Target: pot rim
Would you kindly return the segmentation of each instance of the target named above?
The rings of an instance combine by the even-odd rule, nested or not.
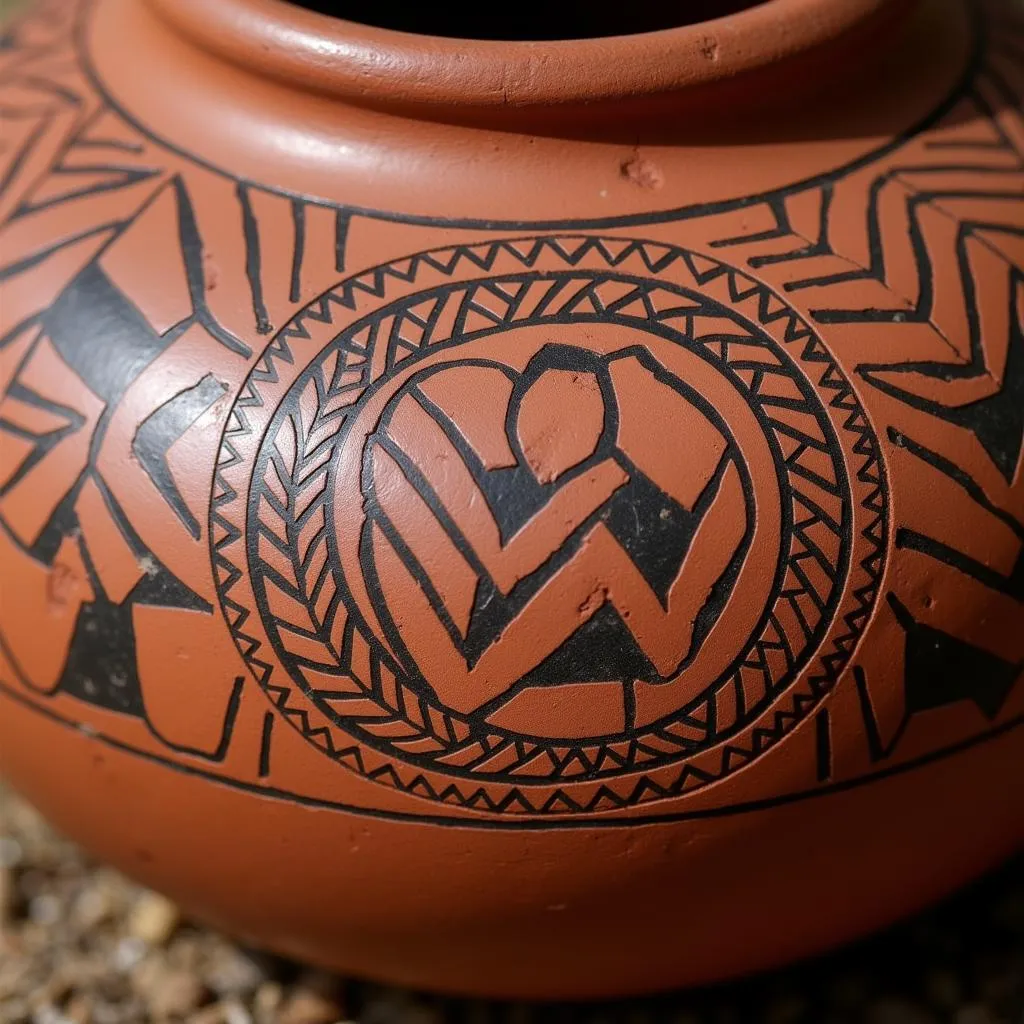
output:
[[[576,40],[526,41],[469,40],[409,33],[370,26],[314,12],[283,0],[146,0],[165,21],[202,48],[233,63],[305,88],[374,107],[435,107],[491,110],[578,106],[639,99],[710,84],[773,65],[831,43],[912,0],[769,0],[718,19],[651,32]]]

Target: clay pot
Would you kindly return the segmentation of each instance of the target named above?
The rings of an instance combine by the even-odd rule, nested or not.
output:
[[[64,831],[199,916],[255,943],[351,972],[424,987],[494,995],[597,996],[709,981],[801,957],[872,930],[935,899],[1019,847],[1024,839],[1024,119],[1024,25],[1012,4],[948,0],[770,0],[713,20],[641,35],[508,43],[425,37],[345,22],[274,0],[42,0],[8,30],[2,51],[0,522],[0,768]]]

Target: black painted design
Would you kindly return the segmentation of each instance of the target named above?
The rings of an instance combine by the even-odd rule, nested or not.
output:
[[[178,753],[205,760],[214,764],[223,763],[229,751],[246,683],[245,676],[239,676],[234,679],[224,716],[218,744],[215,750],[211,752],[194,748],[188,745],[175,742],[162,735],[158,727],[147,719],[146,723],[151,732],[168,748]]]
[[[951,546],[911,529],[901,528],[896,533],[896,548],[917,551],[963,574],[971,577],[994,591],[1024,602],[1024,550],[1018,557],[1013,569],[1008,577]]]
[[[271,770],[271,751],[274,726],[277,717],[271,711],[265,713],[262,730],[258,772],[261,779],[269,777]]]
[[[292,213],[294,237],[294,247],[289,294],[290,302],[298,304],[301,300],[301,277],[306,244],[305,237],[306,230],[305,213],[305,204],[297,200],[292,200]]]
[[[118,602],[107,594],[85,541],[80,538],[79,546],[95,598],[81,609],[57,691],[74,696],[89,704],[141,718],[146,718],[137,664],[132,609],[136,604],[205,612],[211,612],[209,605],[173,575],[139,539],[109,493],[107,503],[116,510],[116,520],[144,569],[138,582],[124,601]],[[51,525],[50,535],[72,536],[80,529],[70,500],[58,514],[58,522]],[[67,525],[58,525],[66,517]],[[97,474],[92,479],[103,482]]]
[[[198,540],[201,535],[200,526],[184,501],[167,465],[167,451],[203,413],[227,391],[227,385],[208,374],[192,387],[181,392],[155,410],[140,425],[134,438],[132,448],[151,480],[193,537]]]
[[[1024,274],[1006,253],[1024,233],[1024,155],[1003,122],[1019,115],[1019,92],[999,69],[999,58],[1020,54],[1024,31],[1007,19],[984,32],[979,12],[973,57],[956,88],[921,123],[850,164],[768,194],[651,213],[554,224],[431,218],[338,205],[228,175],[158,138],[109,99],[88,60],[84,19],[62,13],[24,45],[17,25],[5,34],[3,48],[30,57],[6,81],[31,83],[33,108],[0,110],[0,121],[37,121],[0,160],[0,199],[10,199],[7,222],[38,223],[63,206],[85,227],[66,237],[41,231],[39,249],[0,261],[0,281],[12,282],[76,245],[96,243],[93,256],[46,312],[30,312],[0,340],[0,351],[35,331],[34,347],[50,343],[86,393],[81,407],[52,400],[15,375],[5,395],[48,417],[48,427],[29,427],[0,411],[0,436],[25,445],[27,454],[0,485],[0,501],[12,494],[67,441],[87,431],[89,451],[35,538],[17,535],[0,513],[4,537],[46,566],[73,536],[96,599],[82,606],[58,692],[131,715],[145,716],[138,676],[132,609],[139,604],[211,614],[211,606],[170,571],[140,537],[105,482],[99,464],[109,424],[127,390],[156,358],[196,326],[241,361],[253,355],[247,325],[225,326],[212,310],[201,227],[189,193],[189,163],[233,183],[256,335],[273,332],[267,297],[276,293],[299,305],[310,252],[306,232],[309,207],[330,209],[335,217],[334,263],[344,272],[352,216],[474,231],[581,230],[697,220],[741,211],[764,212],[776,227],[747,234],[726,231],[710,248],[737,263],[735,250],[755,246],[744,265],[765,275],[804,266],[778,288],[811,308],[816,325],[862,324],[892,331],[892,351],[900,351],[899,330],[931,327],[951,353],[914,362],[872,360],[856,367],[862,381],[936,424],[927,446],[890,427],[888,439],[964,489],[983,515],[993,516],[1022,539],[1022,553],[1006,574],[919,530],[893,523],[893,546],[929,555],[941,572],[965,573],[992,591],[994,600],[1024,601],[1024,532],[1001,496],[946,456],[941,430],[973,434],[1013,493],[1019,484],[1024,431]],[[643,778],[632,791],[593,789],[587,804],[560,793],[542,808],[529,804],[527,781],[500,798],[456,786],[446,789],[378,761],[386,743],[354,715],[337,721],[368,746],[337,746],[337,732],[320,732],[284,689],[266,679],[268,691],[283,716],[339,761],[382,781],[431,798],[496,810],[579,811],[659,799],[714,780],[774,745],[802,720],[814,714],[820,792],[837,790],[829,708],[823,703],[871,618],[889,536],[885,466],[856,396],[806,322],[795,318],[785,339],[806,372],[816,364],[835,426],[856,439],[852,481],[871,490],[863,499],[865,553],[852,568],[866,577],[810,689],[745,744],[725,743],[721,764],[683,770],[671,785]],[[321,323],[388,287],[390,270],[380,267],[315,301],[271,342],[235,404],[219,466],[211,535],[220,599],[244,656],[259,679],[271,668],[232,591],[241,570],[224,555],[242,538],[238,526],[217,511],[238,498],[225,473],[267,386],[303,339],[304,324]],[[192,310],[183,321],[161,334],[101,267],[102,256],[168,189],[176,194],[180,248]],[[1012,665],[913,620],[895,593],[889,601],[907,632],[907,716],[925,714],[934,704],[973,701],[986,716],[998,718],[1013,692]],[[665,497],[645,474],[633,473],[631,498],[606,507],[608,526],[659,598],[693,527],[692,510],[673,508],[635,534],[631,507],[648,508]],[[170,476],[166,451],[224,391],[211,375],[197,380],[142,420],[133,451],[191,541],[204,532]],[[345,381],[316,378],[319,439],[286,480],[288,507],[277,506],[295,535],[328,505],[326,464],[349,418],[342,404],[367,386],[351,376]],[[623,660],[631,639],[621,617],[605,606],[554,659],[539,667],[532,682],[550,685],[607,671],[657,681],[642,647]],[[95,485],[111,521],[144,572],[127,595],[108,593],[75,510],[85,488]],[[814,530],[844,526],[818,506],[788,525],[808,554],[791,562],[797,588],[782,596],[799,620],[813,590],[809,569],[838,587],[844,575],[815,547]],[[579,742],[557,750],[555,777],[640,774],[669,754],[637,742],[599,759]],[[264,281],[256,198],[290,203],[294,237],[290,282]],[[832,211],[862,187],[868,261],[854,266],[833,238]],[[297,563],[311,574],[303,597],[325,613],[304,639],[314,640],[342,604],[341,588],[327,604],[331,571],[317,562],[320,532]],[[466,650],[477,658],[511,607],[485,579],[476,596]],[[951,665],[979,669],[986,680],[980,691],[962,692],[952,677],[933,692],[920,682],[936,667],[929,644],[939,645]],[[904,197],[916,286],[896,276],[889,253],[907,234],[880,214],[894,194]],[[800,653],[773,618],[777,639],[763,641],[743,669],[765,673],[776,658],[794,672]],[[784,476],[794,488],[823,484],[800,459],[818,450],[812,438],[788,436]],[[960,281],[941,298],[961,301],[969,336],[960,346],[946,338],[934,281]],[[387,668],[416,676],[415,659],[386,657],[376,640],[367,691],[380,701]],[[413,335],[391,329],[384,358],[390,374],[422,355]],[[980,125],[976,137],[951,142],[927,136],[961,108]],[[874,282],[889,296],[867,311],[843,306],[844,287],[854,281]],[[353,648],[368,634],[351,619],[331,640],[331,654],[350,672]],[[684,720],[705,743],[721,731],[715,702]],[[350,337],[337,343],[338,359],[351,366],[386,340]],[[469,317],[490,316],[496,295],[466,296],[457,330],[470,337]],[[241,691],[235,686],[219,750],[212,757],[179,746],[173,750],[217,762],[227,755]],[[819,203],[818,232],[796,226],[791,206],[814,195]],[[486,246],[457,249],[476,277],[491,272]],[[421,685],[415,701],[388,710],[430,719],[430,689]],[[981,316],[1002,302],[1009,307],[1007,337],[996,336]],[[273,717],[265,719],[259,778],[270,777]],[[750,284],[729,276],[728,307],[750,300]],[[94,110],[58,140],[61,111]],[[665,246],[646,248],[644,275],[659,274]],[[46,173],[25,182],[22,173],[39,152],[48,153]],[[409,309],[405,324],[428,334],[438,321]],[[866,678],[857,670],[869,736],[874,722]],[[441,728],[447,743],[458,741],[457,716],[447,715]],[[956,225],[952,246],[934,227],[935,217]],[[993,738],[1020,724],[1018,716],[977,735]],[[895,758],[898,739],[872,747],[877,758]],[[745,714],[743,688],[733,679],[726,688]],[[625,723],[635,724],[635,694],[627,688]],[[506,756],[510,747],[495,742],[487,729],[488,755]],[[949,191],[942,182],[947,171],[968,182]],[[542,247],[521,253],[527,275]],[[548,812],[544,828],[570,824]],[[610,305],[596,310],[598,318],[622,315]],[[708,615],[720,608],[732,569]],[[742,466],[741,447],[732,439],[734,465]],[[166,171],[168,151],[176,152],[175,173]],[[285,414],[302,427],[293,400]],[[497,481],[493,506],[506,508]],[[48,80],[57,57],[66,69]],[[476,472],[484,490],[494,474]],[[719,271],[697,281],[713,287]],[[633,298],[651,304],[642,286]],[[77,20],[77,53],[69,42]],[[487,331],[507,328],[500,316]]]
[[[179,175],[173,181],[178,207],[179,239],[195,321],[202,325],[217,342],[236,355],[248,359],[252,354],[251,348],[223,327],[210,312],[207,302],[208,283],[206,279],[204,260],[205,251],[192,202],[184,181]]]
[[[831,795],[854,791],[876,782],[898,777],[947,760],[1005,737],[1024,727],[1023,713],[943,749],[936,750],[901,763],[886,765],[854,778],[762,799],[669,813],[646,815],[642,820],[646,824],[713,820],[797,804]],[[411,813],[351,804],[343,801],[320,798],[263,783],[253,784],[212,771],[199,763],[172,759],[140,749],[110,736],[96,735],[93,740],[110,749],[122,751],[175,772],[233,790],[320,810],[333,810],[359,816],[388,821],[425,822],[438,827],[467,828],[467,818],[427,811]],[[540,819],[505,815],[484,819],[472,819],[472,827],[506,831],[596,830],[636,826],[636,819],[598,816],[582,820],[570,817]],[[58,713],[53,708],[33,702],[22,693],[0,681],[0,695],[43,716],[68,730],[81,731],[84,723]]]
[[[351,215],[348,211],[339,208],[335,214],[335,268],[338,273],[343,273],[346,268],[345,256]]]
[[[49,176],[45,183],[48,187],[45,198],[40,198],[34,189],[29,191],[14,208],[9,219],[13,221],[46,211],[56,206],[96,196],[106,192],[121,190],[159,175],[160,167],[140,165],[138,161],[117,162],[117,153],[141,156],[144,152],[143,147],[126,146],[115,141],[95,138],[93,133],[104,112],[102,108],[84,120],[71,134],[54,159]],[[69,105],[79,105],[81,97],[64,87],[57,94]],[[32,140],[23,153],[27,157],[32,144],[41,140],[38,136]],[[95,149],[98,158],[88,159],[87,152]],[[45,80],[35,79],[37,86],[46,86]]]
[[[991,722],[997,718],[1024,673],[1024,662],[1014,664],[966,641],[917,620],[893,593],[887,596],[889,606],[906,635],[904,654],[904,714],[888,741],[883,740],[869,692],[867,678],[862,667],[855,667],[854,672],[872,758],[876,762],[891,757],[898,747],[912,719],[919,715],[963,703],[971,703]]]
[[[972,225],[966,223],[961,229],[959,260],[963,269],[963,289],[971,326],[970,360],[966,365],[937,362],[886,364],[866,364],[858,369],[866,379],[881,390],[917,409],[972,431],[1009,484],[1017,479],[1024,445],[1024,312],[1019,298],[1024,288],[1024,274],[1008,268],[1010,303],[1010,330],[1004,366],[999,370],[990,365],[983,346],[980,318],[975,306],[977,290],[986,283],[974,277],[964,243],[969,238]],[[945,384],[965,380],[996,381],[991,394],[966,405],[947,404],[904,387],[896,382],[902,374],[915,375]]]
[[[979,507],[1011,529],[1024,543],[1024,524],[1004,509],[997,506],[973,477],[954,462],[895,428],[889,428],[887,435],[892,443],[909,452],[926,464],[949,478],[962,488]]]
[[[983,27],[981,9],[975,11],[979,21],[975,56],[959,89],[934,116],[929,128],[950,128],[958,111],[978,125],[971,137],[929,140],[920,129],[902,143],[898,158],[881,162],[877,174],[854,179],[841,171],[763,198],[761,203],[777,227],[713,242],[716,249],[778,241],[778,252],[759,252],[746,260],[752,269],[806,266],[805,274],[785,280],[783,290],[795,296],[811,294],[812,316],[821,325],[874,324],[893,328],[893,360],[863,362],[856,371],[875,388],[919,411],[974,434],[1009,485],[1019,479],[1024,436],[1024,350],[1021,266],[1013,255],[1024,232],[1024,154],[1011,122],[1019,119],[1021,98],[1000,69],[999,60],[1019,61],[1021,25],[1008,17]],[[855,200],[864,207],[863,264],[838,242],[831,211],[841,195],[848,209]],[[921,325],[931,326],[945,351],[940,359],[902,360],[899,330],[909,333]],[[868,309],[841,305],[846,286],[857,283],[881,285],[879,304]],[[813,196],[820,211],[816,235],[795,228],[789,204]],[[1007,327],[982,323],[982,310],[1010,306]],[[967,324],[964,343],[949,341],[946,320],[958,331],[957,316]],[[940,277],[945,283],[940,296],[936,285]],[[897,205],[904,217],[892,215]]]
[[[993,590],[1024,603],[1024,524],[992,501],[973,477],[949,459],[894,428],[888,430],[889,441],[909,452],[932,469],[954,481],[986,513],[1008,527],[1021,541],[1020,551],[1010,573],[1005,575],[948,545],[914,530],[900,527],[895,538],[897,548],[918,551],[974,579]]]
[[[259,334],[269,334],[274,329],[270,322],[263,294],[262,265],[258,225],[253,211],[248,187],[240,182],[237,187],[237,194],[242,213],[242,219],[246,250],[246,271],[252,293],[252,299],[256,317],[256,329]]]
[[[89,435],[73,475],[67,476],[67,489],[51,512],[39,509],[40,525],[33,538],[20,537],[0,513],[0,526],[11,540],[45,565],[52,565],[66,538],[75,538],[93,597],[81,606],[55,692],[71,695],[89,704],[146,719],[137,659],[133,608],[149,606],[212,614],[212,606],[170,571],[157,553],[142,539],[104,479],[99,463],[112,418],[128,389],[183,332],[180,324],[161,336],[95,262],[78,273],[39,319],[38,335],[9,384],[6,396],[67,423],[37,436],[0,415],[0,444],[4,435],[32,440],[33,448],[0,489],[0,499],[29,484],[29,474],[49,459],[64,467],[69,456],[58,449],[77,434]],[[225,387],[208,375],[160,407],[139,425],[132,452],[189,533],[198,538],[202,529],[182,499],[165,463],[168,449],[211,403],[224,393]],[[128,569],[138,575],[127,594],[109,592],[109,577],[98,570],[89,543],[92,535],[79,518],[80,501],[87,486],[98,490],[111,527],[123,540]],[[70,376],[63,386],[80,388],[81,408],[59,404],[38,393],[27,381],[33,358],[48,346]],[[224,751],[230,740],[230,720],[225,727]],[[71,388],[66,402],[77,401]]]
[[[158,335],[127,297],[115,286],[98,266],[94,265],[82,271],[42,315],[42,325],[62,358],[88,388],[112,407],[119,401],[132,381],[169,345],[172,339]]]
[[[894,594],[888,594],[888,602],[907,635],[905,654],[905,691],[907,712],[909,716],[965,700],[974,703],[990,721],[998,715],[1024,667],[1024,663],[1012,664],[976,646],[915,620]]]
[[[0,438],[4,435],[32,443],[32,450],[0,486],[0,498],[10,492],[64,440],[85,427],[85,417],[75,409],[42,396],[21,382],[16,380],[9,388],[7,394],[18,402],[42,411],[64,423],[41,431],[20,424],[0,414]]]
[[[278,333],[244,386],[226,428],[211,524],[222,605],[243,657],[284,716],[334,759],[391,785],[406,786],[391,763],[375,770],[364,762],[360,747],[339,742],[345,732],[368,746],[447,775],[507,781],[516,767],[547,759],[552,768],[498,794],[413,780],[414,792],[496,810],[560,813],[649,801],[715,779],[751,760],[789,732],[832,688],[871,613],[886,537],[885,491],[876,442],[847,383],[812,331],[760,284],[720,263],[665,245],[583,237],[519,239],[417,255],[397,268],[381,267],[341,284]],[[370,396],[391,377],[451,349],[441,367],[470,366],[457,353],[490,336],[539,323],[570,338],[589,323],[639,329],[698,354],[740,391],[772,441],[778,482],[795,502],[795,516],[784,515],[783,551],[792,552],[776,569],[775,595],[749,646],[715,684],[675,715],[626,733],[577,742],[516,734],[488,720],[489,706],[467,716],[440,704],[409,658],[389,654],[403,643],[391,626],[385,647],[348,599],[343,578],[327,584],[340,561],[331,530],[331,468],[364,392]],[[276,661],[287,666],[292,680],[280,680],[248,623],[255,610],[237,602],[233,588],[243,572],[231,559],[242,534],[228,510],[240,498],[227,470],[239,463],[238,445],[253,431],[251,418],[280,387],[280,370],[296,364],[312,326],[339,319],[349,323],[296,380],[271,422],[259,461],[254,485],[248,499],[249,568]],[[837,430],[843,431],[862,491],[866,518],[859,541],[869,544],[847,627],[808,678],[809,693],[754,734],[752,747],[726,741],[768,710],[807,665],[835,614],[851,556],[850,498]],[[581,638],[589,643],[584,664],[567,648],[517,684],[517,690],[600,674],[600,667],[634,678],[650,677],[650,669],[621,663],[623,619],[609,609]],[[602,787],[582,806],[564,788],[535,806],[524,787],[547,778],[591,780],[651,771],[725,743],[719,768],[683,766],[667,786],[643,774],[622,793]],[[543,486],[509,488],[509,481],[525,473],[521,454],[517,469],[473,472],[504,536],[552,499]],[[514,385],[509,424],[515,423],[515,403],[547,365],[588,365],[601,376],[612,363],[587,357],[562,340]],[[311,607],[309,622],[280,621],[268,603],[267,586]],[[421,274],[455,280],[387,303],[388,283],[416,281]],[[523,604],[574,554],[578,540],[561,548],[533,584],[524,580]],[[489,623],[479,607],[462,650],[473,660],[474,627],[492,637],[519,605]],[[292,564],[299,587],[258,553],[264,538]],[[738,718],[716,726],[718,689],[727,689],[739,705]],[[713,594],[704,631],[714,622],[742,557],[742,545],[722,591]],[[318,726],[293,699],[301,691],[341,733]],[[656,592],[661,568],[638,549],[631,556]],[[835,496],[842,518],[836,521],[811,495],[809,484]],[[357,678],[351,646],[369,644],[369,676]],[[702,337],[696,325],[703,315],[737,325]],[[747,704],[744,676],[753,670],[763,678],[758,699]],[[581,533],[608,512],[606,526],[620,528],[614,501],[581,526]],[[473,457],[450,423],[441,427],[469,466]],[[804,458],[811,452],[832,462],[830,482]],[[368,372],[384,345],[385,376],[372,387]],[[808,558],[828,582],[820,595],[803,568]],[[463,262],[492,276],[464,283],[456,274]],[[423,403],[423,375],[413,373],[404,393]],[[351,319],[362,298],[378,297],[373,315]],[[677,518],[659,487],[653,515]],[[792,616],[789,637],[771,609],[773,600]],[[316,688],[304,679],[307,668],[338,682]],[[716,287],[748,313],[710,298],[702,289]],[[782,410],[799,411],[817,427],[800,429]],[[646,501],[644,474],[634,474],[632,498]],[[766,334],[759,321],[775,324],[791,353]],[[730,441],[723,465],[742,464],[741,451]],[[835,535],[833,555],[822,550],[820,529]],[[780,398],[777,375],[787,378],[793,398]],[[454,332],[433,343],[440,323],[455,323]],[[370,486],[369,520],[382,522]],[[457,546],[466,544],[450,521],[445,525]],[[499,588],[484,569],[483,587]],[[693,527],[681,520],[683,545]],[[328,544],[328,558],[318,560],[319,544]],[[301,636],[301,656],[288,649]],[[384,622],[387,602],[375,606]],[[362,710],[346,714],[345,700]],[[500,275],[498,265],[521,268]],[[393,457],[404,456],[384,439]],[[690,290],[674,282],[689,277]]]

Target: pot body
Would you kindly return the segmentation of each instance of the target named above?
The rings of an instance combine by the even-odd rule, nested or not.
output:
[[[232,64],[129,0],[66,1],[29,8],[0,54],[4,138],[0,241],[0,769],[62,828],[100,855],[237,935],[294,956],[410,985],[491,995],[596,997],[708,981],[806,956],[914,911],[1020,847],[1024,836],[1024,119],[1024,28],[1010,5],[928,0],[858,52],[840,79],[812,61],[759,89],[741,75],[713,98],[728,117],[659,98],[639,117],[471,126],[357,105]]]

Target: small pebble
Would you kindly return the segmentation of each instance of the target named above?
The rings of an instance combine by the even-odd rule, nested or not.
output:
[[[334,1024],[343,1019],[344,1013],[336,1001],[309,989],[298,989],[285,1002],[278,1015],[278,1024]]]
[[[198,1011],[190,1015],[187,1019],[188,1024],[227,1024],[227,1012],[224,1003],[215,1003]]]
[[[145,892],[138,901],[129,919],[128,926],[132,936],[151,946],[162,946],[171,938],[180,921],[180,911],[173,903],[158,894]]]
[[[23,856],[23,851],[20,843],[14,838],[7,836],[0,836],[0,870],[16,868],[21,863]]]
[[[125,1019],[125,1015],[122,1010],[116,1006],[103,1002],[93,1006],[92,1011],[92,1024],[121,1024]]]
[[[79,894],[71,909],[71,919],[77,927],[85,932],[97,927],[110,918],[115,909],[113,898],[106,886],[96,885],[88,888]]]
[[[143,960],[146,954],[146,944],[139,938],[133,936],[121,939],[116,945],[113,956],[113,963],[121,971],[126,972],[131,970]]]
[[[60,920],[63,908],[59,899],[49,893],[35,897],[31,900],[29,906],[29,916],[31,921],[36,924],[45,927],[54,925]]]
[[[257,991],[266,979],[264,970],[254,959],[239,951],[229,948],[217,950],[210,958],[204,970],[206,982],[212,990],[222,997],[233,996],[247,996]]]
[[[81,995],[71,998],[64,1010],[64,1015],[71,1024],[92,1024],[93,1019],[91,1001],[88,996]]]
[[[32,1016],[32,1024],[69,1024],[68,1019],[55,1007],[49,1004],[45,1004],[35,1010]]]
[[[283,986],[275,982],[264,982],[256,992],[253,1001],[253,1009],[257,1022],[264,1024],[276,1019],[276,1015],[284,997]]]
[[[240,1001],[233,998],[228,998],[222,1004],[224,1011],[224,1018],[225,1024],[253,1024],[252,1017],[250,1013]]]
[[[185,971],[160,971],[149,985],[145,997],[150,1012],[157,1018],[185,1016],[197,1009],[206,1001],[207,990],[200,980],[193,974]]]

